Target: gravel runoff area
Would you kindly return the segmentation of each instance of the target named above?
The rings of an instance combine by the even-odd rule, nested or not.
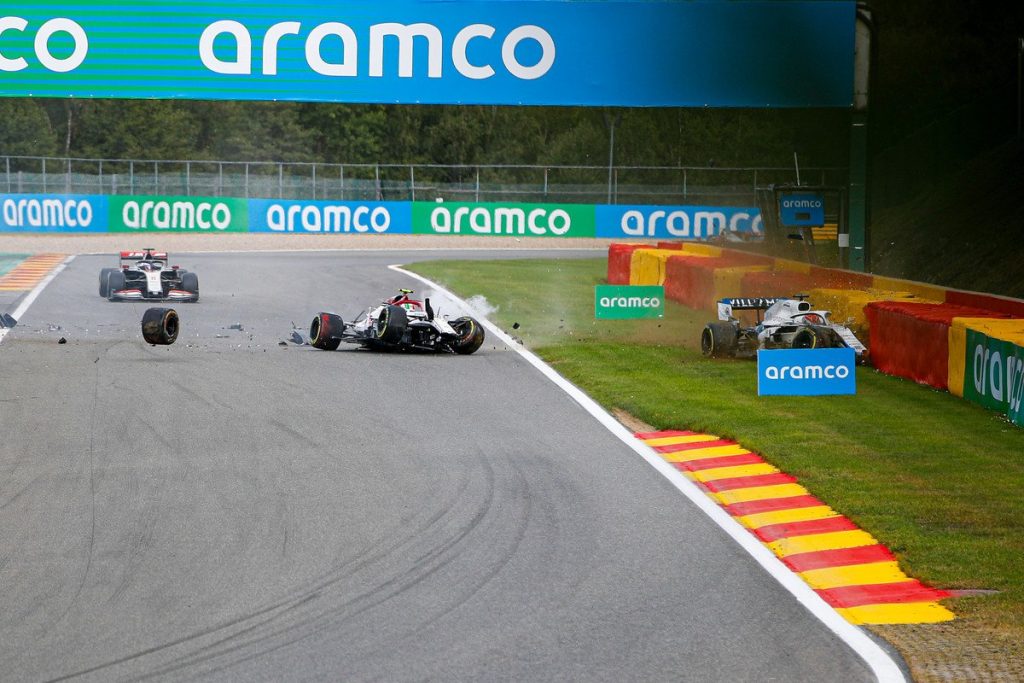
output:
[[[615,239],[463,236],[377,234],[373,235],[333,234],[328,235],[241,233],[204,234],[148,232],[88,235],[42,234],[0,234],[0,253],[39,253],[46,252],[71,254],[116,252],[122,250],[151,247],[173,253],[186,252],[273,251],[351,249],[500,249],[533,250],[546,249],[606,249]]]

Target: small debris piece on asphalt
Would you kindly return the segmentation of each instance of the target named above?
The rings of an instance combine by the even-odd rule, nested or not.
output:
[[[229,329],[242,331],[244,329],[241,323],[235,323],[230,326]]]
[[[67,342],[66,338],[62,337],[58,340],[58,344],[66,344]]]

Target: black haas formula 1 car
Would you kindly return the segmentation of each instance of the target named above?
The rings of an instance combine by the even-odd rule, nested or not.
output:
[[[312,321],[309,334],[311,345],[321,350],[336,350],[342,341],[377,349],[414,350],[453,353],[465,355],[474,353],[481,347],[485,335],[482,326],[472,317],[459,317],[452,320],[435,315],[428,298],[422,302],[409,298],[413,290],[401,289],[399,294],[362,313],[351,323],[345,323],[341,316],[321,311]]]
[[[148,248],[141,251],[120,251],[119,268],[102,268],[99,279],[99,295],[113,301],[138,300],[196,302],[199,298],[199,287],[197,275],[176,266],[168,266],[168,254]]]
[[[704,356],[721,357],[751,356],[759,349],[802,349],[850,347],[854,350],[859,360],[866,358],[867,349],[846,326],[831,322],[829,311],[813,310],[805,295],[796,295],[792,298],[729,298],[718,301],[719,322],[708,323],[702,332],[701,349]],[[741,310],[757,310],[757,325],[744,326],[732,313]]]

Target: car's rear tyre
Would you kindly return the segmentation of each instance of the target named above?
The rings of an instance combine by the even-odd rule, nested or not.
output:
[[[108,285],[109,275],[113,272],[117,272],[117,269],[111,268],[103,268],[100,273],[99,278],[99,296],[106,298],[108,295]]]
[[[374,333],[377,340],[386,344],[396,344],[401,341],[408,325],[408,316],[402,307],[394,305],[388,305],[381,310],[376,323]]]
[[[320,311],[311,323],[309,334],[311,345],[316,348],[329,351],[335,350],[339,347],[344,329],[343,319],[338,315]]]
[[[807,326],[797,331],[794,336],[792,342],[792,348],[797,349],[805,349],[828,348],[832,346],[831,341],[831,335],[819,328],[812,326]]]
[[[199,299],[199,288],[198,277],[195,273],[185,272],[181,276],[182,289],[191,293],[194,295],[191,301],[196,303]]]
[[[701,336],[701,351],[704,356],[717,358],[722,357],[735,357],[738,346],[738,341],[736,329],[732,324],[723,322],[719,323],[713,322],[706,325]]]
[[[452,327],[460,335],[458,340],[452,344],[452,349],[456,354],[467,355],[474,353],[482,346],[485,336],[484,330],[477,320],[467,316],[458,318],[450,323]]]
[[[176,341],[180,327],[178,315],[174,309],[162,308],[150,308],[145,311],[141,324],[143,336],[146,342],[155,345],[170,345]]]
[[[125,276],[123,272],[118,270],[113,270],[108,275],[107,282],[106,295],[108,299],[112,298],[112,295],[117,291],[125,288]]]

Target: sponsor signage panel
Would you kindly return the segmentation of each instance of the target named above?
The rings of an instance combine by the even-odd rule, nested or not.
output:
[[[0,196],[0,232],[36,232],[75,233],[106,232],[108,223],[108,198],[104,196],[67,195],[6,194]]]
[[[411,204],[407,202],[357,202],[323,201],[248,200],[249,232],[266,232],[308,234],[350,233],[355,234],[407,234],[412,232]]]
[[[604,238],[709,239],[728,231],[755,236],[763,234],[760,210],[752,207],[665,206],[643,205],[597,205],[596,209],[596,237]]]
[[[140,196],[110,196],[109,232],[158,232],[162,231],[185,232],[248,232],[248,201],[240,199],[208,197]]]
[[[992,338],[980,332],[968,328],[965,364],[966,371],[963,392],[964,398],[1007,415],[1014,424],[1024,427],[1024,411],[1021,406],[1024,401],[1024,348],[1010,342]]]
[[[573,205],[493,203],[414,202],[412,206],[413,218],[413,232],[418,234],[477,235],[528,237],[595,237],[594,205]]]
[[[757,354],[758,372],[758,395],[773,395],[803,396],[856,394],[855,364],[856,358],[854,350],[849,348],[830,348],[826,349],[793,349],[759,350]]]
[[[785,193],[780,195],[779,203],[780,221],[785,227],[800,227],[821,226],[825,224],[824,205],[824,198],[821,194],[811,193]]]
[[[664,288],[660,286],[634,286],[596,285],[595,290],[595,319],[619,319],[660,318],[664,317]]]
[[[608,1],[360,0],[294,0],[282,3],[254,3],[241,0],[209,0],[205,2],[57,0],[11,0],[4,3],[0,28],[0,73],[3,96],[226,99],[387,103],[763,107],[852,106],[855,2],[795,0],[785,2],[700,0],[690,2]]]

